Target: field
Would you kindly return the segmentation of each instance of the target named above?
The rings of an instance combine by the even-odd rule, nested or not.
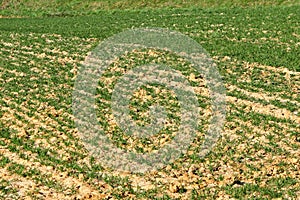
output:
[[[103,1],[109,10],[94,10],[88,13],[89,5],[80,14],[79,7],[73,11],[65,4],[62,10],[45,9],[45,4],[28,10],[21,8],[15,3],[0,12],[0,67],[0,199],[198,199],[299,199],[300,195],[300,17],[300,6],[297,1],[269,6],[273,3],[265,0],[265,5],[254,6],[246,2],[242,5],[229,5],[225,0],[221,7],[214,3],[205,7],[185,5],[181,8],[171,4],[169,8],[149,9],[130,9],[129,5],[106,3],[111,1]],[[106,132],[114,144],[121,148],[141,153],[151,151],[172,140],[172,130],[176,129],[176,116],[171,115],[174,120],[162,135],[145,140],[129,137],[116,128],[111,115],[109,103],[114,83],[129,68],[139,64],[163,62],[182,72],[194,88],[201,108],[201,124],[198,129],[196,137],[185,154],[160,170],[144,173],[119,172],[104,165],[98,160],[90,155],[79,136],[78,130],[75,125],[72,109],[72,97],[75,81],[85,57],[104,39],[127,29],[159,27],[181,32],[197,41],[213,58],[222,77],[226,91],[226,120],[222,134],[212,151],[202,159],[197,156],[207,127],[210,114],[210,103],[205,81],[185,63],[175,56],[155,50],[147,50],[131,52],[120,59],[105,73],[97,90],[97,116],[100,122],[104,124]],[[167,107],[170,113],[176,113],[178,105],[173,93],[160,86],[152,85],[140,89],[133,96],[131,104],[131,116],[141,125],[149,124],[149,106],[158,103]],[[146,5],[135,3],[133,7],[149,6],[157,4]]]

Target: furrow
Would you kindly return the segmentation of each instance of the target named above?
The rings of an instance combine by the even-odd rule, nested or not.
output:
[[[250,100],[245,100],[239,99],[236,97],[231,96],[227,96],[226,99],[229,102],[235,104],[241,105],[245,105],[247,107],[243,109],[246,113],[252,111],[262,114],[269,115],[273,116],[279,119],[288,119],[294,122],[299,124],[300,122],[300,117],[296,116],[295,114],[288,110],[283,108],[279,108],[273,105],[263,105],[259,103],[248,101]]]
[[[276,100],[282,102],[280,103],[284,103],[288,102],[293,104],[299,107],[300,107],[300,102],[294,101],[295,100],[285,99],[281,98],[280,96],[276,94],[272,96],[267,95],[269,94],[259,93],[251,92],[240,88],[235,85],[228,85],[227,88],[228,90],[232,92],[232,91],[236,90],[243,93],[244,94],[250,97],[251,97],[262,100],[270,101],[274,101]]]
[[[83,196],[87,196],[91,195],[95,197],[95,196],[99,196],[101,195],[98,190],[95,189],[90,185],[77,178],[72,177],[68,176],[68,172],[62,172],[57,170],[53,170],[52,166],[47,166],[43,165],[38,162],[31,162],[21,158],[15,153],[13,153],[6,149],[0,149],[0,152],[3,156],[8,158],[15,163],[18,164],[22,165],[29,169],[34,169],[38,170],[42,173],[40,177],[48,177],[53,181],[63,186],[62,191],[59,193],[71,193],[71,189],[76,190],[77,194]],[[99,181],[102,185],[105,186],[104,182]]]
[[[12,173],[6,168],[0,168],[0,175],[2,179],[6,180],[10,183],[13,188],[11,188],[17,190],[17,192],[18,198],[22,198],[30,196],[34,196],[36,193],[37,188],[39,188],[40,197],[42,197],[46,198],[50,200],[53,199],[53,200],[58,199],[69,199],[64,194],[60,193],[58,193],[53,189],[46,186],[42,186],[34,181],[27,178],[14,173]],[[5,198],[9,200],[9,197]]]

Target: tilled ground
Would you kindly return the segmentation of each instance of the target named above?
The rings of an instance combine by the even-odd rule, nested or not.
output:
[[[211,115],[208,90],[203,79],[180,59],[155,50],[131,52],[122,59],[116,61],[100,80],[103,85],[98,89],[105,91],[98,94],[98,119],[107,123],[105,131],[116,146],[136,152],[150,152],[170,141],[179,122],[175,120],[169,122],[168,127],[162,135],[143,140],[125,135],[116,125],[108,105],[113,83],[131,67],[141,62],[164,62],[169,65],[173,65],[185,70],[184,75],[191,83],[200,103],[200,126],[195,139],[186,153],[174,162],[157,171],[143,174],[134,174],[127,172],[117,172],[91,157],[80,139],[75,125],[71,107],[73,86],[81,63],[87,54],[100,40],[94,38],[84,39],[76,37],[64,37],[55,34],[19,33],[3,32],[1,36],[0,71],[0,175],[0,197],[6,199],[66,199],[137,198],[176,198],[180,199],[201,198],[224,199],[245,197],[250,198],[262,197],[269,198],[295,198],[300,196],[300,153],[299,149],[300,141],[300,101],[299,97],[300,73],[284,67],[267,66],[226,57],[217,56],[213,57],[222,74],[227,92],[226,101],[226,120],[223,133],[212,152],[202,159],[197,156],[205,133],[209,125],[208,120]],[[176,100],[173,92],[158,86],[145,86],[133,94],[131,107],[132,117],[139,125],[145,125],[149,119],[148,107],[154,103],[160,103],[166,106],[168,111],[176,115],[178,111]]]

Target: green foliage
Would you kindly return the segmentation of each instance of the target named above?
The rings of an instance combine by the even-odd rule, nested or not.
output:
[[[1,6],[0,15],[9,16],[40,16],[44,15],[53,16],[62,16],[79,15],[98,12],[102,10],[132,9],[141,9],[164,8],[212,8],[212,7],[216,8],[243,7],[268,6],[289,5],[299,4],[299,1],[295,0],[267,0],[263,1],[257,0],[220,0],[222,1],[214,0],[192,0],[188,1],[180,0],[128,0],[89,0],[85,1],[79,0],[73,0],[61,1],[57,0],[53,1],[41,0],[37,1],[33,0],[3,0]]]
[[[54,181],[51,173],[23,164],[32,162],[55,169],[58,174],[66,172],[68,177],[77,177],[82,174],[84,181],[93,185],[96,180],[104,182],[113,188],[113,197],[121,199],[130,193],[134,198],[171,199],[167,184],[156,182],[155,177],[148,177],[156,187],[148,190],[133,188],[130,177],[111,175],[109,169],[91,157],[87,162],[83,162],[89,155],[76,134],[71,108],[74,79],[77,70],[87,54],[102,40],[124,30],[139,27],[161,27],[182,32],[198,42],[214,57],[227,88],[234,85],[235,89],[227,91],[227,96],[241,101],[250,102],[250,105],[229,101],[225,128],[229,133],[223,137],[213,152],[203,159],[196,155],[202,141],[202,136],[197,137],[190,148],[193,153],[189,155],[184,155],[177,161],[170,164],[170,170],[163,169],[159,172],[173,178],[179,174],[171,174],[172,170],[185,174],[191,164],[204,166],[207,171],[195,169],[193,173],[198,179],[196,185],[202,184],[207,174],[214,176],[216,182],[228,181],[226,173],[218,171],[222,165],[230,166],[236,170],[243,166],[239,176],[254,181],[250,183],[235,180],[222,186],[214,185],[192,190],[190,195],[192,199],[207,198],[215,199],[218,192],[240,199],[247,197],[259,199],[282,198],[288,197],[296,198],[299,193],[299,180],[288,175],[297,171],[296,166],[289,164],[293,159],[292,151],[296,152],[299,148],[299,124],[287,117],[278,117],[271,113],[259,113],[252,104],[257,104],[275,111],[282,109],[295,117],[299,117],[299,75],[295,74],[300,71],[299,59],[300,51],[299,46],[300,42],[299,33],[300,5],[285,6],[296,2],[290,1],[253,1],[235,1],[219,3],[215,1],[190,1],[189,5],[180,1],[127,1],[104,1],[94,6],[95,1],[2,1],[1,15],[26,15],[32,18],[4,18],[0,19],[0,142],[1,147],[0,168],[14,174],[33,181],[39,185],[46,186],[58,193],[69,189],[76,193],[76,189],[66,187]],[[141,102],[138,98],[131,100],[131,108],[142,112],[130,112],[132,118],[146,124],[150,120],[142,113],[148,111],[150,106],[158,102],[150,100]],[[110,96],[109,92],[113,85],[106,88],[104,83],[99,83],[97,106],[100,111],[98,117],[105,117],[101,109],[109,109]],[[150,95],[164,105],[172,105],[167,101],[173,101],[176,108],[176,99],[168,92],[153,95],[154,88],[161,87],[153,85],[142,88]],[[9,181],[0,179],[0,198],[16,193]],[[190,72],[174,58],[168,63],[187,76]],[[122,146],[128,142],[120,130],[113,138],[118,145]],[[277,169],[276,173],[284,172],[284,178],[263,170],[265,162]],[[197,95],[201,108],[206,109],[210,106],[207,96]],[[183,196],[189,189],[179,185],[176,192]],[[133,60],[140,64],[150,62],[146,56],[139,60]],[[168,110],[170,118],[176,118],[175,113],[178,108]],[[129,61],[125,56],[119,67],[126,67]],[[107,72],[105,75],[109,78],[123,74]],[[207,123],[203,123],[199,128],[201,133],[205,131]],[[110,125],[104,119],[101,125],[108,129]],[[147,9],[166,5],[174,8]],[[118,10],[126,8],[145,8],[138,10]],[[262,7],[261,4],[284,6]],[[241,7],[259,5],[248,9]],[[16,155],[11,158],[4,153]],[[16,157],[27,161],[21,163]],[[277,164],[271,163],[277,158]],[[150,141],[144,139],[143,144]],[[211,6],[215,8],[202,9]],[[286,79],[288,69],[290,74]],[[102,9],[116,9],[108,11]],[[257,95],[252,97],[249,93]],[[286,156],[289,160],[281,157]]]

